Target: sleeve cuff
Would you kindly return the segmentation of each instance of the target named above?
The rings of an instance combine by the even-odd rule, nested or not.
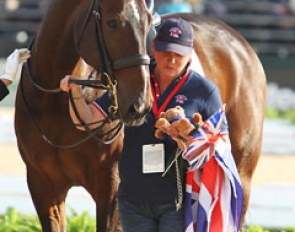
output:
[[[101,98],[96,99],[93,103],[96,108],[106,117],[110,116],[109,115],[108,108],[111,106],[112,102],[112,101],[108,95],[108,92],[107,92],[100,97]]]
[[[9,94],[9,91],[6,85],[0,80],[0,101]]]

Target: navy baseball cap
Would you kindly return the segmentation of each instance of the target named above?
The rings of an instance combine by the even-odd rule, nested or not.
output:
[[[180,18],[171,18],[162,22],[162,24],[158,26],[157,30],[157,34],[154,41],[155,51],[163,51],[174,52],[183,56],[188,56],[193,48],[193,37],[194,39],[193,29],[189,22]]]

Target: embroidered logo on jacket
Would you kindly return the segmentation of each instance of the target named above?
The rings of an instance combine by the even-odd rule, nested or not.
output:
[[[180,104],[183,104],[187,99],[187,97],[183,95],[176,95],[175,97],[175,101]]]

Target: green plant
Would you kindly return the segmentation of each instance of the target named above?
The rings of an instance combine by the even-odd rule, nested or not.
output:
[[[1,216],[0,217],[0,232],[16,232],[20,231],[25,232],[42,232],[42,230],[37,217],[36,216],[20,214],[16,209],[12,208],[8,208],[5,214]]]
[[[37,216],[33,215],[26,215],[19,213],[16,209],[12,208],[8,208],[4,215],[0,215],[0,232],[42,232],[41,226]],[[96,232],[96,223],[95,218],[89,216],[88,212],[84,212],[80,215],[70,208],[70,216],[67,217],[67,232]]]
[[[284,117],[288,119],[293,123],[295,123],[295,109],[291,110],[290,110],[284,113]]]
[[[273,108],[267,107],[265,110],[265,118],[274,119],[278,118],[280,117],[279,112],[279,111]]]
[[[272,119],[285,119],[291,121],[289,122],[295,123],[295,109],[291,109],[287,111],[280,111],[276,109],[269,107],[268,106],[265,110],[265,118]]]
[[[258,225],[250,225],[252,226],[248,226],[246,231],[249,232],[295,232],[295,228],[290,227],[284,228],[264,228]]]
[[[27,215],[19,213],[16,209],[12,208],[8,208],[4,214],[0,216],[0,232],[42,232],[42,230],[37,216],[31,214]],[[69,216],[67,216],[67,232],[96,232],[96,223],[94,217],[89,216],[88,212],[83,212],[79,215],[73,208],[69,208],[70,210]],[[295,232],[295,227],[277,228],[264,228],[258,225],[249,225],[246,230],[248,232]]]
[[[96,223],[95,218],[89,216],[88,212],[85,211],[80,215],[75,212],[73,208],[69,208],[71,213],[69,214],[72,216],[68,216],[67,219],[67,231],[70,232],[96,232]]]

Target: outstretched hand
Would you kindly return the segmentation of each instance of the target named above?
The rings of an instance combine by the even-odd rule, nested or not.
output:
[[[3,79],[7,80],[11,83],[12,82],[16,79],[17,73],[20,73],[22,68],[23,63],[25,63],[31,56],[31,54],[29,50],[25,48],[21,48],[23,49],[15,49],[13,53],[10,54],[7,58],[3,75],[2,74],[1,79]]]
[[[18,58],[18,63],[21,64],[25,63],[31,56],[31,52],[26,48],[21,48],[23,49],[16,49],[14,53],[15,53]]]

